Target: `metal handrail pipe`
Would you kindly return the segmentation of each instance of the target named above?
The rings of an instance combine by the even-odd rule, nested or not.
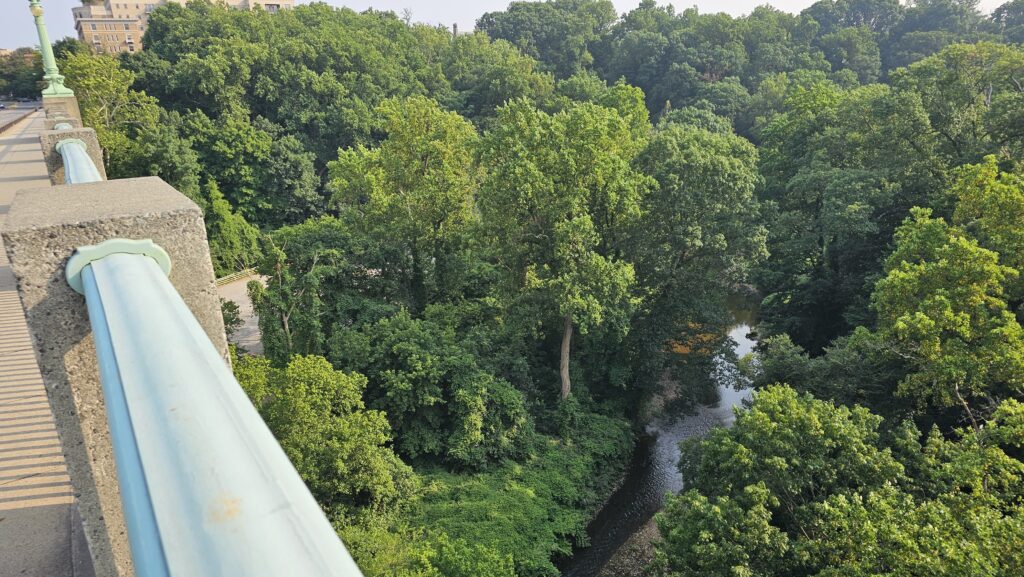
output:
[[[301,478],[193,314],[166,277],[171,264],[164,251],[149,241],[112,240],[97,246],[79,248],[66,267],[68,282],[85,297],[93,333],[135,573],[140,577],[216,576],[277,577],[284,575],[362,577],[359,570]]]
[[[62,156],[65,172],[65,184],[79,184],[103,181],[103,179],[92,159],[89,155],[86,143],[79,139],[70,138],[59,141],[54,148]]]

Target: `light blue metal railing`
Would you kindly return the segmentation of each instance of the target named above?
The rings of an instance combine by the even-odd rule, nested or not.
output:
[[[150,241],[111,240],[99,245],[79,248],[66,267],[68,282],[84,295],[92,326],[133,561],[137,576],[361,576],[360,572],[301,478],[235,379],[231,371],[167,277],[171,264],[165,252]]]
[[[71,138],[59,141],[54,148],[62,157],[65,170],[65,184],[77,184],[103,181],[103,179],[88,152],[86,143],[79,139]],[[61,124],[56,127],[69,125]]]

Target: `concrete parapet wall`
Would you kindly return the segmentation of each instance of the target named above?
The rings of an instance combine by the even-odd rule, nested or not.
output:
[[[54,129],[57,124],[64,123],[70,124],[73,128],[78,129],[82,128],[82,123],[79,119],[73,118],[66,118],[59,117],[55,118],[48,118],[44,119],[45,130],[49,131]]]
[[[112,238],[151,239],[167,251],[173,261],[170,280],[222,355],[227,359],[227,346],[201,209],[159,178],[149,177],[20,191],[13,202],[2,234],[26,315],[37,358],[56,419],[73,486],[77,494],[97,577],[129,576],[134,574],[122,509],[96,355],[84,298],[66,284],[64,265],[77,247],[99,243]]]
[[[39,138],[51,183],[58,185],[65,184],[65,170],[61,154],[57,152],[56,145],[61,141],[67,139],[77,139],[85,142],[88,153],[105,181],[106,176],[102,152],[94,128],[78,128],[70,130],[49,130],[41,132]]]
[[[48,118],[72,118],[81,121],[81,114],[78,102],[76,96],[51,96],[43,95],[43,106]]]

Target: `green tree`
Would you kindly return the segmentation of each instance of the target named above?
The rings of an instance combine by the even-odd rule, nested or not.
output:
[[[229,202],[223,197],[214,181],[210,181],[205,186],[204,197],[210,203],[206,212],[206,225],[209,232],[209,240],[211,255],[216,273],[221,276],[246,269],[257,263],[260,257],[259,237],[261,233],[240,215],[234,212]]]
[[[856,73],[859,81],[866,84],[877,80],[881,70],[881,60],[880,51],[873,32],[867,27],[845,28],[822,36],[819,41],[827,59],[832,66],[834,71],[851,70]]]
[[[735,286],[748,281],[750,268],[765,257],[765,239],[767,232],[760,224],[760,211],[754,191],[761,181],[757,173],[758,154],[750,143],[734,134],[727,124],[719,133],[673,121],[685,109],[677,109],[665,117],[636,159],[635,166],[658,183],[642,200],[642,215],[631,234],[629,255],[634,263],[644,299],[642,313],[635,322],[643,345],[660,355],[669,341],[694,332],[696,326],[712,326],[725,316],[723,296]]]
[[[918,0],[904,9],[900,22],[893,28],[882,54],[886,69],[890,70],[909,65],[938,52],[947,46],[960,42],[977,41],[982,21],[981,14],[978,9],[979,0]]]
[[[570,361],[572,333],[577,325],[582,333],[605,323],[624,333],[628,328],[628,319],[633,305],[634,271],[631,264],[620,258],[626,228],[640,215],[640,201],[651,182],[629,165],[643,143],[632,132],[628,123],[615,110],[585,103],[565,112],[549,115],[520,100],[500,109],[496,126],[484,139],[481,160],[487,170],[479,195],[485,228],[497,239],[499,264],[507,271],[512,294],[544,301],[545,312],[561,319],[560,371],[562,400],[571,393]]]
[[[884,417],[890,422],[897,422],[919,414],[912,401],[896,395],[895,385],[907,375],[907,368],[900,357],[892,353],[890,346],[879,334],[859,326],[852,334],[835,339],[821,354],[813,357],[784,334],[771,337],[760,342],[753,383],[759,388],[777,383],[786,383],[801,392],[808,392],[819,398],[843,405],[861,405]]]
[[[121,178],[145,176],[158,176],[195,202],[207,212],[211,207],[212,199],[205,195],[201,189],[203,170],[198,154],[193,150],[191,141],[181,136],[183,129],[180,115],[161,110],[158,124],[143,127],[139,130],[133,145],[118,156],[109,158],[109,178]]]
[[[859,27],[865,27],[885,38],[900,21],[905,10],[898,0],[821,0],[804,10],[803,14],[809,15],[820,24],[822,34],[829,34],[844,28]]]
[[[487,33],[491,38],[507,40],[528,55],[536,58],[559,77],[566,77],[591,64],[594,60],[589,49],[612,24],[617,16],[614,5],[609,0],[547,0],[543,2],[511,2],[505,11],[485,13],[477,22],[477,29]]]
[[[549,97],[555,85],[550,74],[541,71],[538,63],[505,40],[491,41],[485,33],[458,35],[443,47],[443,67],[445,75],[454,93],[450,107],[478,124],[493,117],[497,108],[510,100],[522,98],[539,104]],[[440,100],[439,95],[433,95]]]
[[[10,53],[0,57],[0,95],[9,96],[15,98],[39,98],[42,90],[42,60],[39,52],[31,48],[26,47],[16,49]]]
[[[685,576],[786,575],[825,577],[883,575],[1009,575],[1021,571],[1021,560],[1015,551],[1024,540],[1022,511],[1019,500],[1024,463],[1011,456],[1021,439],[1006,443],[1019,429],[1019,403],[1005,402],[984,431],[958,431],[947,439],[935,431],[924,440],[909,421],[887,436],[880,433],[882,419],[861,408],[835,406],[777,385],[758,392],[749,408],[738,410],[733,429],[716,429],[705,439],[685,443],[681,465],[690,489],[671,498],[656,518],[661,534],[654,568],[657,575]]]
[[[82,53],[71,53],[60,63],[61,71],[66,77],[67,86],[74,90],[81,109],[83,125],[94,129],[105,154],[106,163],[109,168],[115,168],[119,158],[132,156],[133,141],[141,131],[156,127],[160,121],[160,108],[155,99],[132,88],[135,77],[133,73],[122,68],[116,58]]]
[[[1020,0],[1010,0],[995,9],[991,15],[991,21],[993,26],[1006,41],[1018,44],[1024,42],[1024,1]]]
[[[791,574],[781,560],[791,546],[785,533],[771,525],[772,509],[775,502],[763,484],[747,486],[740,496],[708,498],[695,491],[689,491],[679,496],[670,498],[656,518],[662,540],[658,543],[652,568],[655,575],[691,577],[744,575],[754,577],[764,577],[780,574]]]
[[[330,217],[321,217],[298,225],[281,228],[266,238],[264,254],[257,270],[268,279],[266,285],[250,283],[249,289],[259,318],[262,341],[268,356],[280,364],[295,354],[325,354],[329,351],[328,334],[335,333],[340,337],[350,328],[373,322],[394,313],[397,305],[409,299],[393,282],[387,266],[396,260],[392,254],[360,234],[348,222]]]
[[[65,37],[53,43],[53,49],[55,57],[60,60],[67,58],[70,54],[88,54],[91,50],[88,45],[84,42],[72,37]]]
[[[404,310],[365,328],[357,335],[352,335],[334,351],[342,365],[353,367],[369,376],[371,385],[366,394],[370,404],[386,412],[398,434],[396,444],[401,453],[413,459],[441,458],[454,465],[467,468],[480,468],[492,462],[519,456],[531,430],[522,395],[507,382],[497,378],[481,368],[471,352],[459,342],[452,327],[446,327],[430,319],[414,319]]]
[[[757,281],[766,294],[761,315],[771,333],[788,333],[794,342],[816,355],[834,338],[847,333],[855,326],[870,323],[869,295],[874,279],[881,274],[881,261],[889,250],[891,236],[911,206],[931,206],[942,201],[939,192],[946,187],[944,165],[937,151],[939,145],[919,96],[874,84],[845,92],[829,82],[796,89],[787,102],[786,109],[762,129],[761,172],[765,179],[762,195],[769,221],[769,258],[759,272]]]
[[[1011,46],[983,42],[969,45],[961,44],[950,46],[938,53],[892,74],[892,82],[896,87],[919,95],[930,118],[932,129],[938,134],[941,151],[955,164],[977,162],[986,154],[999,152],[1001,148],[1013,146],[1020,150],[1022,134],[1013,128],[1013,116],[998,117],[1004,106],[1017,107],[1024,97],[1024,85],[1019,81],[1024,73],[1024,50]]]
[[[911,218],[896,232],[896,248],[886,261],[886,276],[876,284],[873,300],[881,333],[912,366],[911,372],[900,384],[899,392],[940,408],[959,406],[975,428],[980,427],[979,407],[988,398],[1001,399],[1021,391],[1024,375],[1024,332],[1005,303],[1004,284],[1018,275],[1016,270],[999,264],[997,254],[979,246],[977,242],[951,227],[942,219],[931,218],[929,209],[913,209]]]
[[[656,519],[665,541],[659,545],[662,575],[810,575],[794,552],[800,536],[806,535],[814,518],[810,513],[823,501],[834,495],[860,495],[902,481],[904,468],[882,444],[878,430],[882,419],[861,408],[838,407],[797,393],[788,387],[769,387],[758,392],[749,410],[736,410],[737,418],[732,429],[714,429],[706,439],[684,442],[680,468],[691,489],[671,499]]]
[[[999,254],[999,263],[1019,271],[1024,269],[1024,232],[1019,225],[1024,217],[1024,178],[1020,174],[1001,171],[994,156],[987,156],[981,164],[961,167],[950,191],[957,200],[952,222],[962,228],[978,241],[979,245]],[[1016,302],[1024,296],[1024,289],[1018,280],[1007,285],[1007,296]]]
[[[366,384],[364,376],[335,371],[325,358],[312,356],[295,356],[282,368],[274,368],[266,358],[243,356],[235,360],[235,374],[318,501],[328,509],[338,508],[343,511],[353,511],[362,508],[389,509],[410,496],[415,487],[416,479],[412,471],[388,447],[392,434],[385,415],[378,411],[366,410],[361,397]]]
[[[459,293],[457,253],[462,247],[467,230],[476,219],[473,202],[477,181],[472,149],[477,137],[473,125],[455,113],[444,111],[432,100],[420,96],[404,100],[388,100],[377,109],[386,137],[376,149],[360,147],[339,152],[339,159],[330,165],[331,186],[334,191],[333,203],[341,209],[359,215],[352,221],[360,223],[370,236],[401,248],[403,262],[400,266],[402,281],[409,287],[415,310],[421,310],[436,298],[453,296]]]

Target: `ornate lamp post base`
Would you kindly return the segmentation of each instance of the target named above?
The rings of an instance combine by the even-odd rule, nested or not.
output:
[[[43,78],[47,82],[47,86],[43,91],[44,98],[48,96],[61,97],[73,97],[74,93],[64,85],[64,78],[59,72],[43,17],[44,10],[39,0],[30,0],[30,10],[35,20],[40,44],[40,49],[44,66],[44,73]]]
[[[37,29],[44,68],[43,78],[47,84],[46,88],[42,91],[44,106],[48,118],[55,119],[64,119],[68,118],[81,119],[81,115],[78,103],[73,91],[64,85],[64,77],[60,74],[48,35],[43,16],[44,11],[39,0],[30,0],[30,10],[34,18]]]
[[[59,75],[53,78],[45,76],[43,78],[49,82],[49,86],[42,91],[44,99],[47,97],[75,97],[74,92],[63,84],[64,76]]]

